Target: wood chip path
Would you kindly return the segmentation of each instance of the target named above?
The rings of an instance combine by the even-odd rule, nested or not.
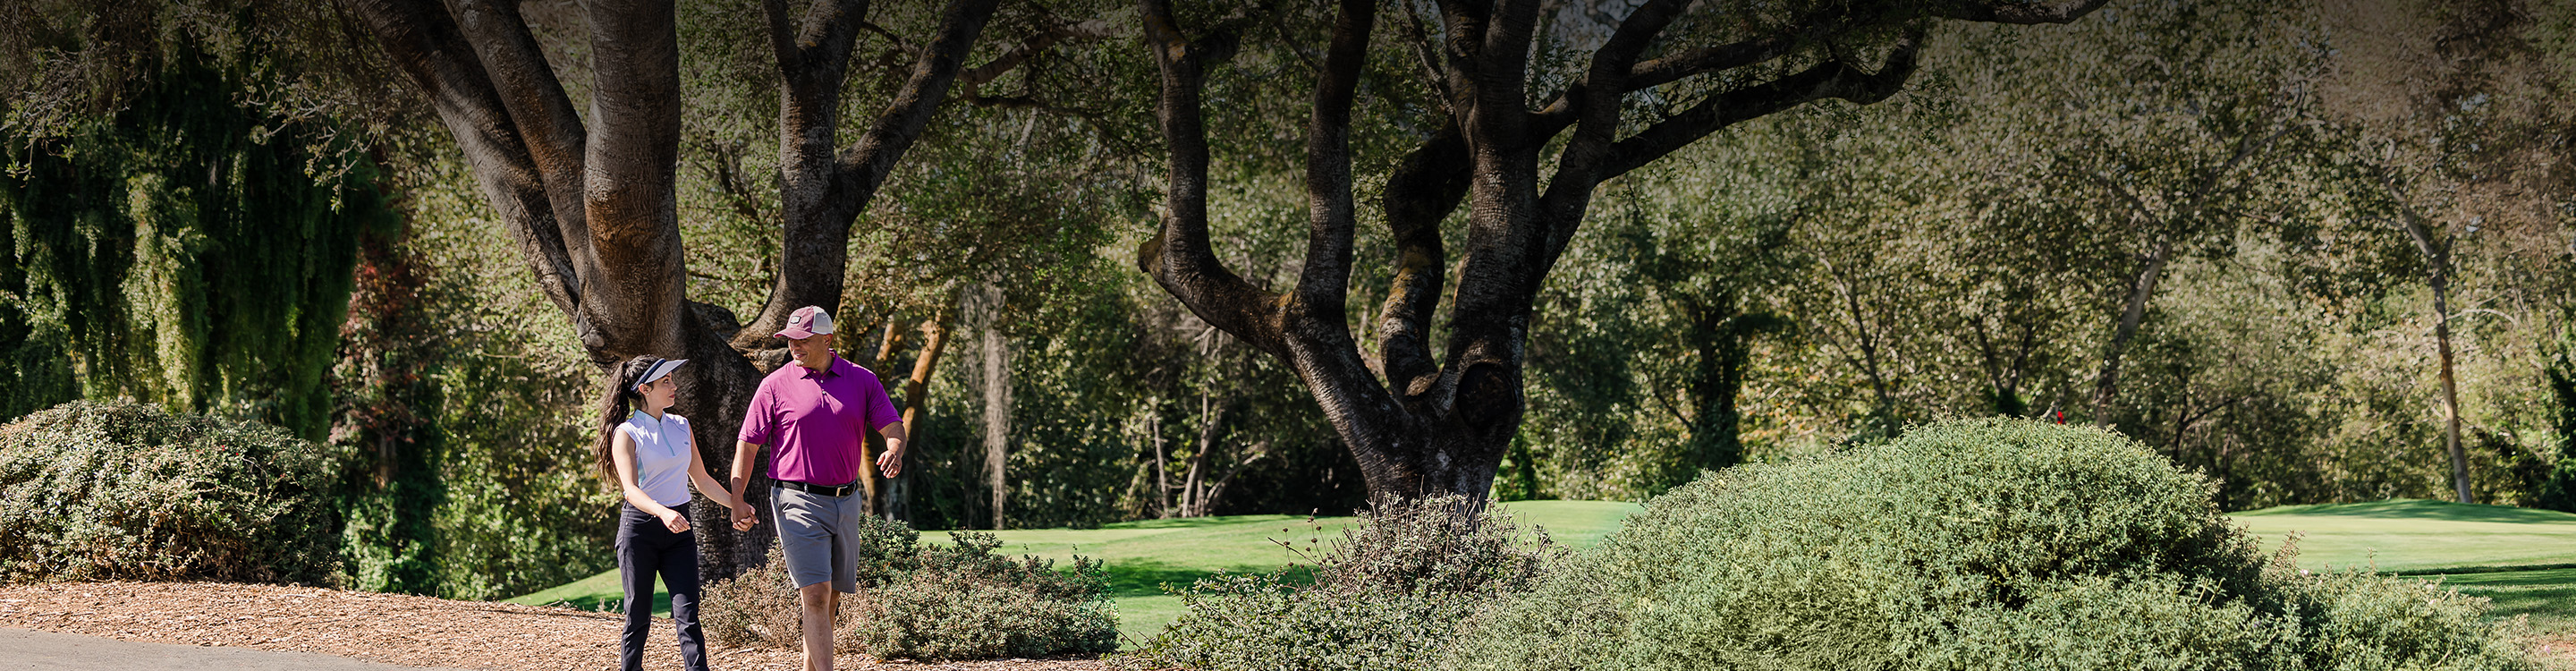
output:
[[[108,582],[38,584],[0,587],[0,627],[97,636],[123,640],[327,654],[405,666],[523,670],[552,669],[589,671],[615,668],[622,615],[488,602],[453,601],[427,597],[269,585]],[[844,652],[835,667],[853,669],[995,671],[1106,671],[1106,663],[1092,659],[1011,660],[919,664],[905,660],[878,661]],[[790,671],[801,669],[799,653],[788,649],[722,648],[711,651],[710,666],[721,671]],[[646,669],[677,671],[682,668],[667,618],[657,622],[646,658]]]

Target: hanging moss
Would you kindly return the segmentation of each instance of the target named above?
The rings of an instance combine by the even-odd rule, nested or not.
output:
[[[376,168],[353,149],[330,142],[326,121],[290,120],[243,102],[258,73],[221,69],[203,55],[179,52],[142,83],[119,111],[82,122],[60,136],[6,135],[8,172],[0,181],[0,216],[9,252],[0,267],[0,417],[13,417],[74,398],[134,398],[180,411],[237,415],[276,423],[308,439],[321,439],[328,426],[332,400],[325,384],[351,288],[355,238],[366,227],[391,225],[393,215],[374,185]]]

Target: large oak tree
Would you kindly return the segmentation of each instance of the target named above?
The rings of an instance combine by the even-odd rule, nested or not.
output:
[[[1303,160],[1309,239],[1295,285],[1278,292],[1246,280],[1214,255],[1208,235],[1212,116],[1258,112],[1240,105],[1211,109],[1203,99],[1208,83],[1251,38],[1294,35],[1261,8],[1139,0],[1145,45],[1161,69],[1157,112],[1168,155],[1167,196],[1158,234],[1139,249],[1140,267],[1201,318],[1292,366],[1354,454],[1377,497],[1454,493],[1483,497],[1522,418],[1525,349],[1539,287],[1585,217],[1597,186],[1729,126],[1822,99],[1874,103],[1900,89],[1914,71],[1925,22],[1944,19],[2024,24],[2069,22],[2097,8],[2102,0],[1796,3],[1787,6],[1674,0],[1555,3],[1534,0],[1340,1],[1330,17],[1325,45],[1291,44],[1284,51],[1315,65]],[[1365,93],[1427,88],[1432,105],[1392,124],[1414,129],[1419,143],[1375,186],[1395,265],[1365,353],[1348,308],[1361,205],[1353,163],[1354,106]],[[1378,46],[1419,53],[1419,76],[1383,76],[1368,66]],[[1463,244],[1451,254],[1442,228],[1463,203]],[[1381,13],[1409,29],[1402,42],[1380,38]]]
[[[727,470],[743,410],[762,373],[745,353],[776,347],[766,337],[799,305],[841,309],[851,227],[943,105],[960,96],[952,89],[991,80],[1062,39],[1097,36],[1096,24],[1068,23],[1028,36],[978,66],[970,63],[1001,0],[954,0],[936,8],[928,35],[899,36],[909,63],[895,74],[903,82],[851,141],[841,137],[856,44],[863,30],[884,30],[865,0],[816,0],[798,9],[781,0],[764,1],[765,39],[778,71],[780,243],[767,303],[744,325],[731,324],[726,312],[690,301],[675,194],[684,113],[675,6],[671,0],[589,0],[580,4],[587,44],[589,111],[581,114],[518,2],[507,0],[343,0],[346,11],[374,36],[391,64],[432,104],[543,291],[569,322],[593,361],[604,365],[643,353],[692,359],[676,376],[681,386],[678,412],[695,418],[696,440],[711,471]],[[711,575],[725,576],[761,560],[770,528],[735,534],[715,505],[693,510]],[[764,498],[768,483],[758,476],[743,494],[756,502]],[[887,12],[912,6],[888,2]]]

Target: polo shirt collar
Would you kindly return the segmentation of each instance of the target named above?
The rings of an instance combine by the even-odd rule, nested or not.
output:
[[[791,359],[788,365],[804,368],[802,373],[807,379],[820,378],[826,379],[854,374],[857,370],[856,365],[839,356],[835,351],[831,365],[821,372],[806,368]]]

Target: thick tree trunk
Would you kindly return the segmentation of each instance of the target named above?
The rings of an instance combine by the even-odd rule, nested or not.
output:
[[[681,384],[673,412],[692,418],[692,432],[705,468],[713,474],[730,472],[742,415],[764,375],[711,328],[703,328],[692,316],[689,345],[683,356],[692,360],[673,375]],[[749,485],[739,494],[761,513],[761,525],[739,533],[730,526],[729,510],[698,497],[691,511],[707,580],[727,578],[763,563],[777,533],[766,513],[770,486],[765,463],[756,465]]]
[[[1984,317],[1980,316],[1971,319],[1970,332],[1975,341],[1989,392],[1990,407],[1996,414],[2016,417],[2029,416],[2030,408],[2020,392],[2020,383],[2034,364],[2034,350],[2039,344],[2037,324],[2026,320],[2014,327],[2020,331],[2019,336],[2007,343],[2001,335],[1991,333]],[[2015,321],[2008,312],[2003,319],[2007,323]]]

